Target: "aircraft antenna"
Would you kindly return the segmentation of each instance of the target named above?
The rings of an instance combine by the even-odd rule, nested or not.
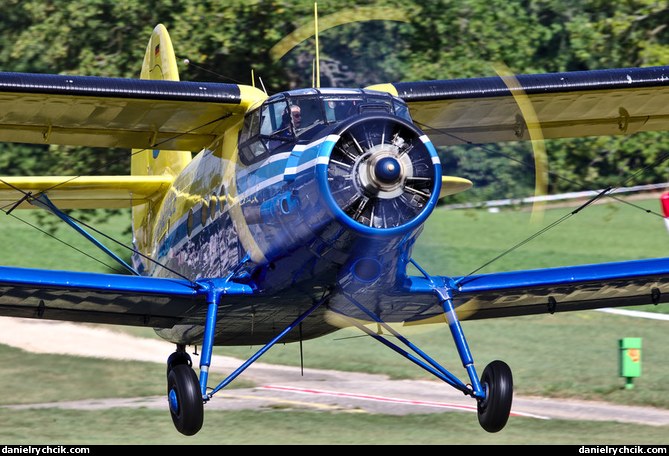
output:
[[[320,73],[319,50],[319,44],[318,23],[318,19],[317,2],[314,2],[314,21],[315,43],[315,71],[314,71],[316,83],[315,84],[315,88],[320,88]]]
[[[314,58],[312,61],[312,87],[316,87],[316,61]]]
[[[258,78],[263,91],[267,96],[268,94],[268,93],[263,82],[261,77],[259,76]]]
[[[302,327],[302,323],[300,323],[299,326],[299,342],[300,354],[300,358],[301,376],[304,376],[304,361],[303,344]]]
[[[255,81],[254,70],[255,69],[251,68],[251,77],[252,87],[256,88],[255,87]]]

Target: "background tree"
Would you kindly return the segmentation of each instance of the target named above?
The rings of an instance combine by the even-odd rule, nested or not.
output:
[[[493,76],[492,63],[503,62],[516,73],[580,70],[669,63],[669,32],[666,26],[669,15],[666,3],[647,0],[459,0],[345,0],[319,2],[320,17],[346,13],[363,20],[365,8],[388,9],[401,13],[402,21],[364,21],[349,23],[323,31],[320,37],[325,84],[364,86],[377,82]],[[149,34],[159,21],[168,27],[178,56],[192,64],[180,63],[181,79],[249,83],[252,67],[270,92],[311,85],[312,38],[300,44],[277,62],[270,54],[271,47],[298,28],[312,23],[313,0],[272,1],[204,0],[5,0],[0,18],[0,70],[128,77],[137,77]],[[547,141],[550,170],[567,178],[550,182],[550,191],[557,192],[621,184],[630,171],[650,166],[635,183],[666,181],[667,168],[664,164],[651,166],[669,147],[665,133],[650,133],[621,137]],[[532,151],[527,144],[503,144],[477,148],[449,148],[440,152],[448,173],[473,178],[479,189],[460,196],[465,199],[527,196],[533,193]],[[128,150],[94,150],[56,146],[49,147],[0,144],[0,174],[126,174],[129,167]],[[509,155],[527,165],[506,159]]]

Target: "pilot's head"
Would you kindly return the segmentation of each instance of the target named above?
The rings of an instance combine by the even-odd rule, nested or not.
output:
[[[295,105],[291,105],[290,109],[291,117],[292,123],[293,121],[294,128],[299,128],[301,124],[301,109],[299,106]]]

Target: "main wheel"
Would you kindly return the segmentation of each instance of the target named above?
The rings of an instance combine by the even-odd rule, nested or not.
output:
[[[486,397],[478,402],[478,419],[481,426],[484,430],[492,433],[500,431],[506,425],[511,409],[513,393],[513,382],[511,370],[507,364],[496,359],[485,368],[481,377],[481,385],[486,393]]]
[[[204,414],[203,401],[198,378],[192,368],[185,364],[178,364],[172,368],[168,374],[168,384],[167,388],[169,407],[174,424],[177,430],[184,435],[195,435],[202,427]]]

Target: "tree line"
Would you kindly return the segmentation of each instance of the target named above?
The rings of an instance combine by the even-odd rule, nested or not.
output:
[[[323,84],[360,87],[379,82],[494,76],[493,63],[502,62],[516,73],[552,72],[669,64],[669,9],[666,1],[640,0],[408,0],[340,0],[318,2],[319,16],[324,24],[338,24],[320,32]],[[280,58],[272,50],[283,38],[313,22],[313,1],[164,0],[4,0],[0,22],[0,70],[79,75],[137,77],[149,35],[157,22],[167,25],[180,63],[181,80],[251,83],[251,68],[271,93],[311,85],[311,66],[314,50],[313,39],[304,40]],[[632,136],[551,140],[546,145],[550,170],[563,178],[550,179],[549,192],[571,191],[617,185],[635,170],[650,166],[633,184],[667,181],[665,162],[652,166],[669,148],[669,141],[665,133],[645,133]],[[533,153],[529,145],[502,144],[476,148],[451,148],[440,151],[447,173],[474,179],[479,193],[461,195],[462,199],[520,197],[534,193]],[[0,175],[75,174],[128,174],[130,160],[118,162],[118,158],[129,151],[0,144]]]

